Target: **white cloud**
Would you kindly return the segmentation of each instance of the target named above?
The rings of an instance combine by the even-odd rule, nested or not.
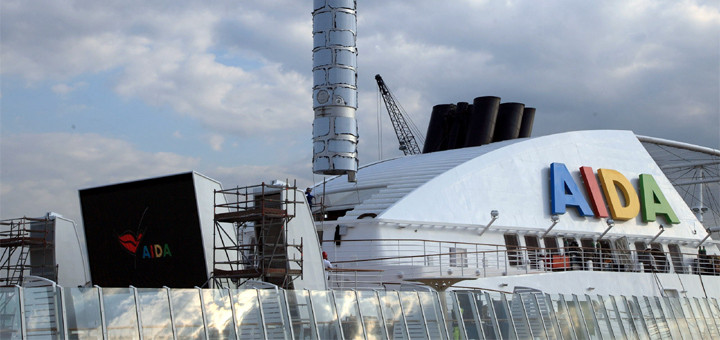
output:
[[[79,189],[194,170],[199,164],[198,159],[165,152],[144,152],[127,142],[94,134],[43,133],[45,134],[3,134],[0,144],[2,159],[0,166],[0,186],[2,190],[0,218],[12,218],[26,216],[42,216],[48,211],[56,212],[81,223],[79,203],[77,198]]]

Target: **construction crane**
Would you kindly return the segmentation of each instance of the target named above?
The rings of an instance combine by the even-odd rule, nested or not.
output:
[[[424,143],[422,135],[417,128],[412,122],[409,117],[406,119],[407,114],[399,105],[379,74],[375,76],[375,78],[392,123],[399,142],[399,148],[406,155],[422,154],[422,151],[417,142],[415,135],[417,135],[421,142]],[[411,124],[409,126],[407,121]]]

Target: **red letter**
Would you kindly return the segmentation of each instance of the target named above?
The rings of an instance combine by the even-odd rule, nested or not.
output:
[[[590,196],[590,199],[595,216],[599,218],[605,218],[609,216],[605,203],[602,197],[602,194],[594,173],[591,167],[584,166],[579,168],[583,179],[586,190]]]

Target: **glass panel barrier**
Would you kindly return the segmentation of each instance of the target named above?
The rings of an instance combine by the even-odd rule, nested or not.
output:
[[[172,310],[177,336],[177,338],[181,340],[200,339],[205,340],[205,335],[200,296],[200,290],[196,289],[171,289],[170,294],[173,310]]]
[[[575,333],[576,338],[580,340],[584,340],[589,339],[589,337],[582,312],[579,305],[574,296],[567,298],[561,294],[561,296],[567,307],[567,312],[573,326]]]
[[[384,328],[382,320],[383,320],[378,295],[373,291],[357,291],[357,297],[366,335],[368,340],[384,340],[388,338],[388,336]]]
[[[669,324],[672,329],[673,325],[673,321],[677,330],[680,334],[682,338],[692,338],[693,336],[688,327],[687,320],[686,320],[681,308],[679,298],[674,298],[665,297],[661,299],[665,313],[671,321],[672,320]]]
[[[608,297],[603,297],[598,294],[598,300],[603,306],[606,312],[606,316],[608,320],[609,327],[611,331],[614,338],[628,338],[628,335],[626,335],[623,323],[617,310],[613,300]]]
[[[697,312],[696,316],[702,316],[705,321],[708,330],[708,334],[711,338],[718,339],[718,332],[716,327],[715,322],[712,318],[706,304],[702,301],[696,297],[694,299]]]
[[[27,337],[34,337],[59,336],[60,329],[58,315],[58,309],[55,288],[52,286],[36,287],[23,288],[23,302],[25,310],[26,333]]]
[[[318,331],[319,338],[324,339],[341,339],[341,330],[339,325],[334,302],[330,291],[310,291],[310,296],[313,310]]]
[[[448,297],[455,296],[457,311],[457,316],[455,316],[464,326],[467,338],[472,339],[481,339],[483,333],[480,319],[476,306],[475,308],[474,294],[470,291],[453,291],[452,294],[448,294]],[[452,327],[451,338],[455,339],[455,331]]]
[[[138,321],[137,316],[136,303],[134,293],[131,288],[102,288],[102,298],[108,339],[130,339],[139,338]]]
[[[552,307],[555,312],[555,314],[561,334],[563,339],[574,339],[574,330],[566,304],[562,296],[558,295],[549,295],[549,298],[552,304]]]
[[[0,319],[0,338],[5,339],[21,339],[21,324],[20,293],[19,288],[11,287],[0,287],[0,315],[3,315]]]
[[[548,332],[548,337],[551,339],[563,339],[563,336],[559,327],[557,316],[554,309],[554,304],[551,299],[549,294],[537,294],[536,297],[540,306],[545,305],[548,312],[548,317],[545,322],[546,329]]]
[[[236,331],[241,339],[252,339],[259,340],[264,338],[263,322],[261,318],[258,297],[259,290],[252,289],[242,290],[237,290],[231,289],[234,312]]]
[[[173,339],[172,323],[170,317],[169,298],[166,289],[148,288],[137,288],[137,294],[138,296],[143,338],[154,339]]]
[[[292,339],[289,317],[285,300],[285,296],[279,290],[273,289],[264,289],[258,290],[258,294],[261,304],[261,310],[267,334],[268,339]]]
[[[68,330],[68,335],[70,339],[95,339],[102,338],[102,321],[100,311],[100,297],[98,288],[70,288],[64,290],[65,296],[66,310]]]
[[[628,311],[632,318],[632,320],[638,333],[638,337],[641,339],[653,339],[650,336],[649,329],[645,322],[644,316],[635,296],[628,297],[622,296],[622,298],[628,306]]]
[[[202,301],[205,311],[205,324],[207,328],[208,338],[212,340],[217,339],[236,339],[236,333],[233,318],[233,314],[228,290],[224,289],[203,289],[201,295]]]
[[[447,338],[447,335],[443,321],[444,318],[442,308],[437,293],[428,291],[419,291],[417,293],[419,298],[421,310],[423,312],[429,335],[431,339],[442,339]]]
[[[294,339],[300,340],[305,339],[318,339],[309,299],[309,295],[308,291],[302,290],[286,290],[285,294],[289,308],[290,316],[289,315],[293,329]]]
[[[644,297],[644,298],[655,319],[659,334],[664,338],[672,338],[671,327],[668,323],[668,321],[658,299],[655,297],[648,297]]]
[[[486,339],[499,339],[501,331],[494,309],[494,303],[489,294],[481,291],[471,293],[475,298],[475,303],[481,322],[481,328]]]
[[[521,295],[519,294],[515,294],[511,295],[508,295],[504,297],[506,299],[510,309],[510,315],[514,324],[516,333],[519,339],[528,339],[533,338],[533,334],[530,327],[522,302]],[[540,337],[540,334],[535,335]]]
[[[647,301],[645,297],[640,297],[640,298],[633,296],[634,305],[638,306],[640,312],[639,313],[646,327],[648,332],[651,339],[659,339],[662,337],[660,328],[656,323],[656,316],[654,315],[654,311],[649,308]]]
[[[594,300],[588,295],[586,295],[586,301],[588,301],[591,307],[591,312],[593,312],[598,325],[598,329],[603,339],[610,339],[615,338],[610,319],[604,304],[601,299]]]
[[[695,340],[701,336],[699,327],[692,310],[689,307],[687,298],[679,298],[678,301],[682,312],[684,316],[691,334]]]
[[[706,324],[702,316],[698,312],[693,305],[691,299],[687,298],[681,299],[684,313],[688,316],[688,322],[692,324],[691,328],[694,326],[699,334],[699,338],[700,337],[704,338],[708,336]]]
[[[378,293],[388,335],[389,335],[390,339],[409,339],[402,307],[399,298],[399,292],[395,291],[379,291]]]
[[[492,300],[492,308],[495,313],[495,319],[497,322],[503,339],[516,339],[517,335],[516,328],[511,315],[509,306],[504,294],[497,293],[489,294],[487,296]]]
[[[609,296],[609,297],[614,305],[621,321],[623,325],[624,331],[628,338],[633,338],[637,339],[639,338],[637,330],[633,321],[632,320],[632,316],[629,311],[626,300],[624,296],[614,297],[616,296]]]
[[[428,333],[421,309],[419,298],[417,292],[411,291],[400,291],[399,293],[402,309],[406,322],[410,339],[428,339]]]
[[[593,309],[592,301],[588,295],[585,295],[585,299],[581,300],[575,295],[573,295],[575,301],[580,308],[581,315],[586,327],[590,339],[601,339],[602,337],[599,329],[598,322],[596,318],[596,314]]]
[[[333,291],[337,311],[343,333],[346,339],[354,339],[363,337],[363,327],[361,323],[361,319],[355,293],[354,291]]]

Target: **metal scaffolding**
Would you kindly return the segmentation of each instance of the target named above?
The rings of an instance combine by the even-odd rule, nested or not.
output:
[[[288,243],[287,223],[294,217],[296,203],[303,197],[297,194],[297,188],[284,183],[271,185],[263,184],[215,191],[214,214],[214,232],[213,271],[211,280],[215,288],[233,288],[241,286],[250,280],[262,281],[284,288],[292,288],[292,282],[302,274],[302,258],[289,258],[288,248],[294,248],[296,252],[302,254],[302,241],[298,244]]]
[[[4,220],[0,221],[0,248],[2,248],[2,255],[0,259],[0,286],[8,286],[21,285],[26,275],[35,275],[45,277],[54,281],[57,281],[57,269],[53,261],[54,247],[53,238],[54,226],[54,220],[47,216],[43,218],[30,218],[26,217]]]

